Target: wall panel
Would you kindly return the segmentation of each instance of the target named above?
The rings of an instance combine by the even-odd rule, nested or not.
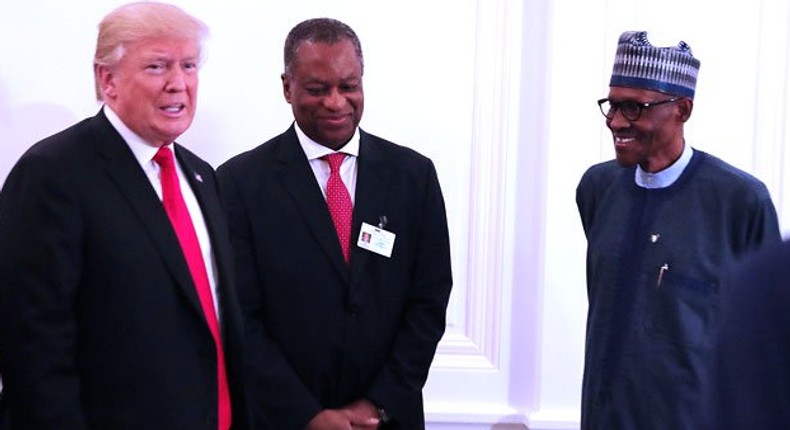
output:
[[[687,41],[702,62],[694,113],[686,128],[688,142],[760,177],[774,196],[784,230],[790,229],[790,188],[785,184],[790,163],[787,126],[790,116],[790,7],[786,1],[770,0],[716,4],[701,0],[460,0],[407,0],[390,4],[360,0],[271,2],[180,0],[174,2],[204,19],[212,29],[207,62],[201,73],[201,95],[195,123],[180,141],[216,165],[286,129],[292,117],[280,85],[283,39],[292,25],[311,16],[333,16],[349,23],[360,35],[365,53],[366,108],[362,128],[420,151],[434,160],[444,191],[450,227],[455,285],[448,314],[448,332],[439,347],[425,392],[430,430],[557,430],[578,428],[586,307],[584,268],[585,241],[574,202],[575,186],[587,166],[613,157],[611,138],[594,100],[606,95],[617,38],[622,31],[645,29],[655,43]],[[122,1],[95,0],[67,3],[50,0],[31,0],[3,4],[0,23],[0,182],[21,153],[35,141],[97,111],[90,66],[98,19]]]

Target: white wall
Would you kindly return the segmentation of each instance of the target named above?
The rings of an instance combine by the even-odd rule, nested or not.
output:
[[[661,46],[676,45],[681,38],[691,45],[694,54],[701,62],[693,115],[686,125],[686,140],[694,147],[711,153],[755,175],[767,184],[779,212],[780,224],[786,235],[790,226],[790,191],[784,179],[790,163],[787,151],[788,97],[788,25],[790,14],[788,3],[782,0],[708,2],[701,0],[594,0],[590,1],[546,0],[551,10],[546,32],[542,36],[549,52],[546,63],[531,65],[546,70],[546,96],[543,117],[547,125],[544,137],[546,200],[543,215],[545,238],[542,254],[545,259],[542,300],[542,342],[539,349],[541,380],[538,416],[558,411],[564,424],[578,419],[578,403],[574,396],[580,389],[576,371],[581,364],[583,320],[580,316],[586,309],[584,266],[585,243],[574,200],[578,179],[590,164],[614,157],[610,134],[594,101],[606,96],[618,37],[622,31],[647,30],[650,41]]]
[[[687,141],[761,177],[770,188],[785,229],[790,225],[790,190],[783,182],[790,155],[786,150],[788,113],[788,26],[790,10],[786,0],[711,3],[703,0],[404,0],[396,2],[296,0],[289,2],[174,0],[210,25],[209,59],[201,73],[199,107],[194,126],[179,141],[216,165],[286,129],[291,120],[290,109],[281,96],[282,44],[288,29],[304,18],[329,15],[349,23],[360,35],[365,53],[366,110],[362,125],[367,130],[416,149],[435,160],[447,202],[452,244],[455,287],[448,315],[448,332],[438,351],[425,393],[430,430],[578,429],[586,299],[584,280],[584,239],[574,203],[575,185],[587,166],[612,157],[611,140],[594,100],[605,96],[618,35],[624,30],[647,30],[654,43],[674,44],[685,39],[702,62],[694,113],[687,127]],[[22,152],[33,142],[96,112],[90,63],[99,19],[122,1],[0,0],[0,182]]]

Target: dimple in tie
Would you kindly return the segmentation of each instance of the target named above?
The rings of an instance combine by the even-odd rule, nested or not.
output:
[[[341,153],[333,153],[321,157],[330,165],[330,175],[326,185],[326,195],[327,203],[337,234],[342,252],[347,264],[349,261],[353,205],[348,190],[342,180],[340,173],[340,167],[347,154]]]
[[[156,154],[153,159],[160,167],[160,178],[162,186],[163,205],[177,236],[196,288],[202,309],[215,343],[217,358],[218,397],[218,430],[229,430],[231,423],[231,408],[227,377],[225,369],[225,360],[218,322],[205,265],[197,236],[186,205],[182,196],[174,162],[173,154],[169,148],[162,146]]]

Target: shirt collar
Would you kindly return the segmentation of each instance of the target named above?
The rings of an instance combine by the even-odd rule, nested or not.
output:
[[[141,166],[145,166],[149,163],[151,163],[154,156],[159,148],[149,144],[141,137],[132,131],[109,106],[105,104],[103,108],[106,117],[111,124],[124,140]]]
[[[661,171],[654,173],[650,173],[643,170],[637,164],[635,175],[635,181],[637,185],[643,188],[654,189],[670,187],[681,175],[691,160],[693,153],[693,149],[684,142],[684,148],[680,157],[673,164]]]
[[[337,152],[341,152],[356,157],[359,155],[360,138],[359,127],[356,128],[354,133],[350,140],[338,151],[333,150],[316,142],[310,138],[304,133],[296,122],[294,122],[295,129],[300,145],[305,153],[308,160],[318,159],[326,155]]]

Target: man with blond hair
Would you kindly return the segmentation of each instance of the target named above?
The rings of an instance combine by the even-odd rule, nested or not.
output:
[[[212,167],[173,141],[189,128],[194,116],[205,24],[172,5],[147,2],[123,5],[106,16],[100,25],[94,67],[98,96],[103,105],[98,114],[35,144],[21,157],[6,180],[0,201],[0,340],[8,415],[4,424],[13,429],[188,429],[223,430],[245,428],[244,403],[239,386],[241,323],[239,306],[232,287],[231,259],[226,223],[222,215]]]

